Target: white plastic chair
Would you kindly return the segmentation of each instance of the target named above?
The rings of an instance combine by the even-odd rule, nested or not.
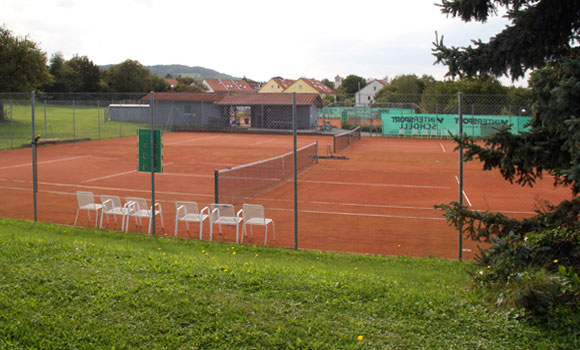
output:
[[[205,207],[200,211],[196,202],[175,201],[176,208],[176,212],[175,227],[174,237],[178,236],[177,235],[178,229],[178,224],[180,220],[186,222],[187,231],[189,232],[189,222],[199,222],[200,228],[200,240],[202,239],[203,227],[203,222],[209,218],[209,211],[208,207]]]
[[[438,130],[434,128],[430,130],[430,137],[434,137],[437,138],[438,136]]]
[[[236,213],[233,205],[229,204],[218,204],[214,203],[209,205],[210,209],[210,241],[212,240],[213,234],[213,225],[218,223],[219,227],[219,232],[222,233],[222,225],[236,226],[236,243],[239,243],[239,225],[243,220],[240,214],[244,211],[241,209]]]
[[[250,225],[251,233],[253,237],[253,226],[256,225],[265,226],[265,236],[264,245],[266,245],[267,239],[268,227],[267,225],[272,222],[273,232],[273,236],[275,240],[275,229],[273,220],[265,217],[264,208],[262,205],[247,204],[243,204],[242,210],[243,226],[243,231],[241,241],[243,244],[243,235],[246,231],[246,225]]]
[[[418,136],[419,134],[419,130],[417,129],[412,129],[411,136]]]
[[[78,208],[76,212],[74,223],[73,225],[76,225],[78,217],[80,210],[85,210],[88,212],[89,222],[91,219],[90,211],[95,211],[95,228],[97,227],[98,221],[99,212],[102,208],[102,204],[96,204],[94,200],[94,196],[92,192],[81,191],[77,191],[76,194],[78,204]]]
[[[147,202],[144,198],[126,197],[126,202],[124,206],[127,210],[126,214],[125,227],[124,231],[128,231],[129,222],[131,217],[135,217],[137,221],[140,228],[142,227],[141,218],[147,218],[149,222],[148,234],[151,234],[152,218],[151,211],[152,213],[152,208],[147,206]],[[156,215],[160,215],[161,221],[162,229],[164,229],[164,224],[162,210],[160,203],[156,203],[155,206],[156,208],[154,214]]]
[[[398,132],[398,136],[401,137],[401,136],[405,136],[405,130],[404,128],[400,128]]]
[[[125,218],[129,209],[123,207],[120,199],[118,196],[106,195],[100,195],[102,206],[100,225],[101,229],[103,225],[103,218],[106,214],[107,218],[107,224],[109,224],[109,214],[113,215],[116,225],[117,223],[117,216],[122,216],[122,229],[124,228]]]
[[[428,137],[429,135],[429,130],[427,129],[422,129],[421,132],[421,136],[424,137]]]

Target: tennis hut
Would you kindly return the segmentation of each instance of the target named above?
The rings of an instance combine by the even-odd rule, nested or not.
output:
[[[287,93],[256,93],[254,94],[235,94],[224,96],[221,100],[214,102],[218,106],[222,106],[224,112],[238,108],[250,108],[250,127],[258,129],[292,129],[293,105],[293,94]],[[296,94],[296,117],[297,129],[313,129],[317,127],[318,123],[318,109],[323,106],[322,100],[318,94],[308,93]]]

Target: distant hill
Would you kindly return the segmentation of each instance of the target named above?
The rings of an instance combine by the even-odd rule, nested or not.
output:
[[[234,77],[227,74],[221,73],[214,70],[198,66],[192,67],[184,65],[179,65],[176,64],[172,65],[162,65],[144,66],[147,68],[154,74],[158,75],[164,78],[169,74],[173,77],[176,78],[180,76],[185,77],[193,77],[197,79],[242,79],[240,78]],[[104,65],[99,67],[104,70],[109,68],[113,65]]]

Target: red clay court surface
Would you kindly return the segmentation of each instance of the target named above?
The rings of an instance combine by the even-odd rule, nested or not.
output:
[[[432,205],[458,200],[458,156],[453,142],[447,140],[382,138],[365,138],[342,153],[350,160],[320,159],[319,163],[299,176],[298,198],[299,202],[298,248],[389,255],[432,256],[454,259],[458,256],[458,234]],[[77,207],[75,191],[92,191],[96,198],[101,194],[150,198],[151,175],[137,172],[137,137],[70,144],[48,145],[38,148],[38,221],[72,225]],[[157,233],[161,236],[173,237],[175,214],[174,200],[197,201],[201,208],[214,201],[214,170],[251,162],[283,154],[292,150],[292,136],[207,133],[164,133],[163,138],[164,173],[156,175],[156,200],[161,203],[164,216],[164,230],[157,219]],[[565,189],[553,189],[551,178],[546,178],[531,189],[509,184],[496,172],[483,172],[479,161],[465,164],[464,203],[473,209],[497,211],[519,218],[533,215],[533,211],[541,200],[549,200],[555,203],[572,195]],[[33,220],[31,149],[0,151],[0,216]],[[267,245],[294,248],[293,182],[289,181],[245,202],[265,205],[267,216],[275,220],[276,238],[272,238],[270,226]],[[318,140],[320,155],[325,155],[328,145],[332,144],[332,137],[300,135],[298,139],[298,148]],[[235,242],[235,227],[226,227],[221,235],[215,227],[213,240]],[[264,229],[256,226],[253,236],[244,236],[244,244],[264,244]],[[181,222],[178,237],[199,239],[199,225],[190,224],[190,232],[186,232],[185,224]],[[472,259],[477,248],[473,242],[464,239],[463,258]],[[90,223],[86,212],[80,211],[79,225],[94,227],[94,215]],[[203,240],[209,239],[209,224],[206,220],[203,231]],[[131,220],[130,231],[146,232],[146,228],[139,230]],[[121,229],[112,219],[108,228]]]

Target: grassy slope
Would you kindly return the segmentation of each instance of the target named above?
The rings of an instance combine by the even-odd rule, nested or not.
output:
[[[399,258],[288,250],[196,241],[185,241],[0,219],[0,348],[93,349],[100,348],[197,349],[531,349],[575,348],[569,344],[560,344],[557,333],[535,327],[504,311],[491,310],[467,292],[469,278],[460,263],[433,259]]]

